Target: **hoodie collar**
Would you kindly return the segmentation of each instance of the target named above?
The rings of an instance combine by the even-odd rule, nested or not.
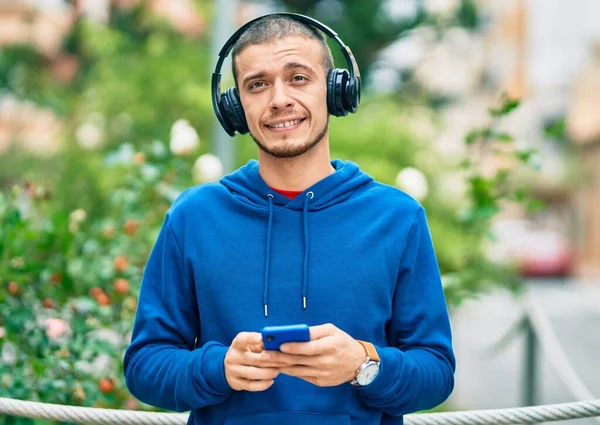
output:
[[[361,171],[357,164],[351,161],[344,161],[337,159],[330,161],[336,171],[309,187],[298,196],[291,200],[271,189],[263,179],[259,172],[259,161],[251,160],[241,168],[221,179],[221,183],[225,186],[236,196],[251,204],[269,207],[269,193],[272,197],[272,205],[299,211],[304,210],[306,193],[312,192],[313,196],[308,206],[308,211],[320,210],[339,203],[350,197],[355,189],[371,181],[372,177]]]

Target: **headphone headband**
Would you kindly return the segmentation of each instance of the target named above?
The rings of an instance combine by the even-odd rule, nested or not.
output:
[[[211,81],[211,87],[213,108],[218,118],[221,123],[226,122],[227,118],[223,116],[219,107],[222,96],[220,87],[221,75],[221,69],[224,61],[241,35],[245,32],[247,28],[255,22],[269,16],[282,16],[291,18],[295,20],[313,27],[319,29],[335,41],[339,46],[348,66],[349,81],[356,81],[357,91],[360,87],[360,73],[355,59],[349,47],[345,45],[336,32],[327,26],[317,20],[304,15],[292,13],[274,13],[258,17],[248,22],[241,27],[231,36],[220,50]],[[228,131],[229,134],[233,136],[233,131]]]

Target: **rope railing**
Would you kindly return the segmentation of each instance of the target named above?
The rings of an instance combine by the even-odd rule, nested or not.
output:
[[[546,314],[540,304],[530,297],[526,303],[526,316],[520,321],[528,326],[519,326],[534,336],[549,359],[550,363],[569,392],[574,398],[585,401],[512,408],[433,413],[410,414],[405,416],[405,424],[410,425],[491,425],[528,424],[585,418],[593,418],[600,423],[600,399],[595,399],[576,373],[563,350]],[[186,425],[188,413],[166,413],[71,406],[13,399],[0,397],[0,415],[5,415],[91,425]],[[510,335],[515,335],[511,329]]]
[[[411,414],[405,416],[405,424],[410,425],[456,425],[529,424],[562,420],[593,417],[600,416],[600,399],[596,400],[527,407],[468,411],[433,413]],[[0,398],[0,414],[81,424],[100,425],[111,425],[115,424],[132,425],[185,425],[189,414],[173,413],[142,412],[138,411],[70,406],[19,400],[7,398]]]
[[[529,322],[529,325],[536,336],[536,340],[544,352],[549,363],[571,397],[576,400],[587,400],[596,398],[587,387],[578,375],[559,341],[559,339],[551,325],[550,319],[544,310],[540,302],[536,300],[532,297],[528,297],[526,304],[526,318]]]

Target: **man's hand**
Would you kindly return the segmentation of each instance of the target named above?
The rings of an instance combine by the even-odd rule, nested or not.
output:
[[[228,383],[234,390],[259,391],[263,391],[269,388],[274,382],[275,377],[279,374],[276,363],[264,359],[261,354],[264,349],[262,342],[261,333],[241,332],[234,339],[226,354],[224,362],[226,379]]]
[[[351,381],[354,377],[356,371],[365,360],[366,354],[363,346],[349,335],[331,324],[310,327],[311,341],[307,342],[281,344],[281,352],[273,351],[265,351],[262,357],[278,364],[284,364],[278,370],[284,374],[297,377],[322,387],[335,386]]]

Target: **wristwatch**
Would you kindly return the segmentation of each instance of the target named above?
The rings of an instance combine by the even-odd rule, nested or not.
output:
[[[360,367],[356,370],[354,379],[350,383],[356,387],[360,387],[368,385],[376,378],[380,370],[380,358],[373,344],[361,340],[357,340],[365,349],[367,356],[365,360]]]

